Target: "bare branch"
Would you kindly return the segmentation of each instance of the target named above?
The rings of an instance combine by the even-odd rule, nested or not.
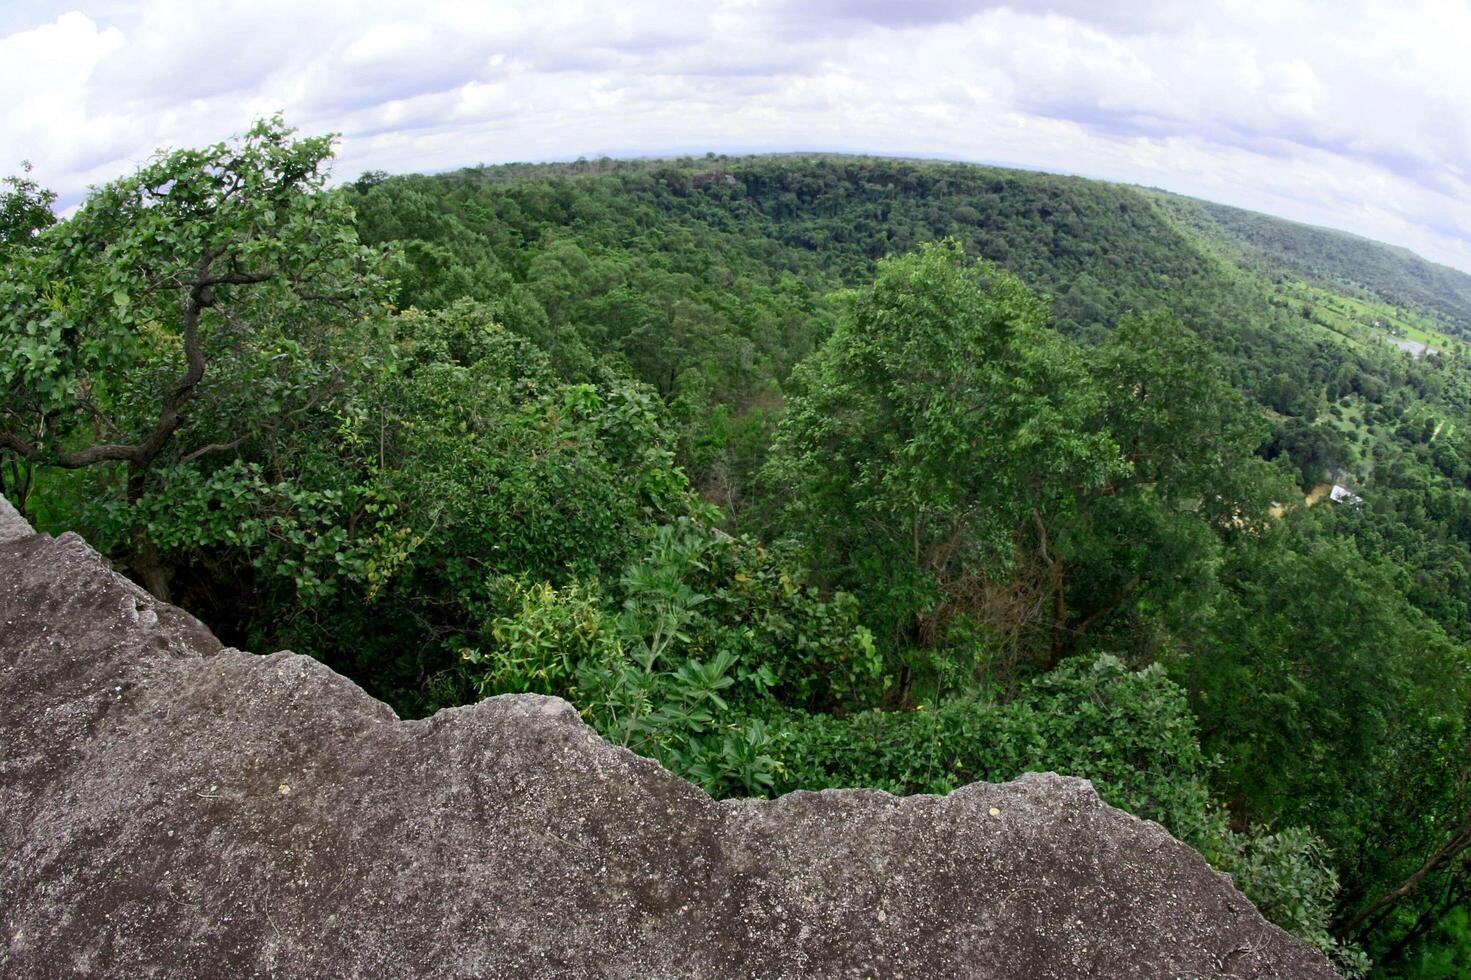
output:
[[[0,449],[8,450],[20,456],[29,460],[34,458],[36,454],[34,447],[26,440],[15,434],[0,431]]]
[[[186,454],[179,459],[179,464],[187,464],[202,456],[212,452],[225,451],[238,447],[249,437],[250,433],[246,433],[233,440],[223,443],[211,443]]]
[[[1369,931],[1368,919],[1378,913],[1380,918],[1394,905],[1417,889],[1424,879],[1471,847],[1471,812],[1462,821],[1436,850],[1430,854],[1419,868],[1400,883],[1366,905],[1344,923],[1340,931],[1346,934],[1353,933],[1363,926],[1363,931]]]
[[[123,444],[99,444],[74,452],[59,453],[53,458],[49,458],[34,444],[17,434],[0,432],[0,449],[8,450],[30,461],[67,469],[81,468],[103,461],[131,461],[135,459],[138,446]]]

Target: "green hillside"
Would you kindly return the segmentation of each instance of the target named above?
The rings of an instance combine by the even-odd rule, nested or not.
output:
[[[917,794],[1044,768],[1090,777],[1107,801],[1163,824],[1228,873],[1270,918],[1326,951],[1348,974],[1453,977],[1470,956],[1471,834],[1471,393],[1465,350],[1468,279],[1382,245],[1138,188],[996,167],[862,157],[789,155],[476,167],[436,176],[372,174],[327,191],[328,141],[295,139],[276,119],[231,144],[161,156],[53,224],[42,189],[13,179],[0,202],[0,489],[46,529],[81,531],[156,595],[189,607],[230,643],[316,655],[408,716],[514,691],[565,696],[604,735],[725,796],[861,785]]]
[[[1408,250],[1335,230],[1307,225],[1241,209],[1160,192],[1151,192],[1168,214],[1212,245],[1222,246],[1238,262],[1269,278],[1289,273],[1317,287],[1340,292],[1359,299],[1378,303],[1407,315],[1429,318],[1448,333],[1465,338],[1471,335],[1471,275],[1426,260]]]

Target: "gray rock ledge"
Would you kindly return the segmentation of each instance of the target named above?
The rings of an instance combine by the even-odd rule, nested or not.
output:
[[[407,722],[317,661],[283,651],[265,657],[223,648],[199,622],[123,580],[77,536],[32,535],[7,506],[0,509],[0,975],[7,977],[1019,977],[1334,977],[1323,958],[1268,922],[1195,852],[1156,826],[1102,804],[1087,781],[1037,773],[1003,785],[973,784],[947,796],[896,798],[873,790],[796,793],[775,801],[717,801],[653,763],[602,741],[563,700],[510,695]]]

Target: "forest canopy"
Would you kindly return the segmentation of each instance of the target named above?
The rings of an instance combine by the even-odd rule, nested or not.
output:
[[[858,785],[915,794],[1047,769],[1091,778],[1106,801],[1163,824],[1228,873],[1270,918],[1325,950],[1346,973],[1445,979],[1471,971],[1471,393],[1462,343],[1471,338],[1471,280],[1372,243],[1114,184],[965,165],[848,157],[721,157],[471,169],[432,177],[373,174],[329,188],[330,137],[299,137],[277,117],[219,145],[163,152],[57,221],[52,195],[23,173],[0,188],[0,490],[45,530],[78,530],[153,593],[194,611],[229,643],[315,655],[409,717],[511,691],[565,696],[608,739],[656,759],[719,796]],[[1410,335],[1432,341],[1418,358],[1393,343]]]

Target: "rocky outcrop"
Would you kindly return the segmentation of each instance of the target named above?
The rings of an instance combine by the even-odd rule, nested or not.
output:
[[[715,801],[654,763],[603,742],[563,700],[510,695],[407,722],[313,659],[286,653],[259,656],[223,648],[200,623],[119,578],[79,537],[35,535],[0,509],[0,975],[8,977],[510,977],[1333,977],[1324,959],[1264,920],[1225,878],[1160,828],[1102,804],[1088,782],[1042,773],[1002,785],[974,784],[947,796],[898,798],[872,791],[796,793],[775,801]]]

